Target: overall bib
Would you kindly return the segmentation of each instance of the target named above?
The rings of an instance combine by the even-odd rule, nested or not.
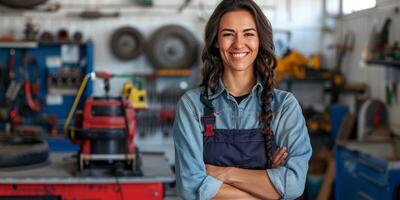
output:
[[[214,112],[215,110],[211,101],[206,98],[204,94],[201,94],[200,99],[204,106],[204,114],[201,119],[204,126],[203,141],[203,159],[205,163],[224,167],[235,167],[249,169],[267,169],[271,164],[267,155],[265,145],[266,147],[266,136],[261,132],[261,128],[251,129],[215,129],[216,118]],[[272,148],[273,152],[276,150],[276,145],[273,137]]]

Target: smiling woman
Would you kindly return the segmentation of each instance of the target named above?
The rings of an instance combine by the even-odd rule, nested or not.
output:
[[[258,53],[259,45],[259,39],[254,19],[250,12],[242,10],[227,13],[222,17],[219,26],[218,38],[217,47],[219,49],[222,60],[225,67],[223,72],[233,75],[238,72],[242,74],[246,73],[252,76],[253,68],[253,63]]]
[[[208,21],[205,32],[205,47],[202,54],[203,67],[201,87],[189,91],[183,95],[178,103],[174,124],[174,131],[176,176],[179,195],[184,199],[293,199],[299,197],[303,192],[308,166],[308,162],[312,152],[308,135],[301,109],[297,101],[291,93],[274,89],[274,69],[276,65],[271,25],[259,7],[252,0],[224,0],[217,7]]]

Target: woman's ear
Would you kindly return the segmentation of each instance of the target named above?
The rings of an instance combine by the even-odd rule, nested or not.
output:
[[[219,42],[215,43],[215,48],[217,48],[218,50],[219,46],[218,43]]]

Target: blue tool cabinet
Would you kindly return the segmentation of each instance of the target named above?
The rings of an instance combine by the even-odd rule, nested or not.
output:
[[[86,74],[92,72],[94,63],[93,56],[94,49],[92,42],[78,43],[38,43],[34,42],[26,43],[31,45],[26,45],[22,42],[0,43],[0,65],[3,78],[8,71],[8,65],[10,58],[10,51],[14,50],[14,63],[15,81],[22,83],[27,79],[23,75],[22,68],[28,74],[28,78],[33,79],[39,77],[39,92],[36,93],[35,97],[41,104],[41,108],[39,112],[34,112],[28,109],[19,112],[21,116],[23,126],[40,126],[45,132],[49,133],[51,128],[54,135],[61,135],[63,126],[74,100],[76,92],[81,81],[74,79],[77,85],[76,89],[70,86],[68,91],[60,89],[54,89],[54,85],[48,77],[52,75],[57,76],[60,74],[72,71],[79,72],[79,76],[83,79]],[[12,107],[19,106],[23,107],[26,102],[24,95],[24,86],[21,87],[18,97],[10,104],[4,106],[5,95],[7,88],[3,87],[0,92],[0,105],[2,106],[3,118],[0,122],[0,129],[4,130],[9,120],[7,118]],[[23,68],[23,59],[24,55],[28,55],[37,61],[39,70],[38,76],[30,63]],[[49,127],[39,120],[50,117],[57,120],[55,127]],[[84,99],[92,94],[92,82],[89,82],[82,99]],[[57,81],[56,77],[54,80]]]
[[[396,154],[398,146],[396,142],[343,142],[338,144],[336,151],[336,171],[335,194],[335,199],[339,200],[356,199],[361,199],[370,200],[374,199],[385,200],[400,199],[399,193],[400,187],[400,161]]]

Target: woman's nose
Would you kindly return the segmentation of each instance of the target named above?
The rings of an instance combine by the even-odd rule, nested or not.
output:
[[[234,44],[232,45],[236,48],[240,48],[244,46],[244,40],[243,36],[242,36],[239,34],[237,34],[234,39]]]

